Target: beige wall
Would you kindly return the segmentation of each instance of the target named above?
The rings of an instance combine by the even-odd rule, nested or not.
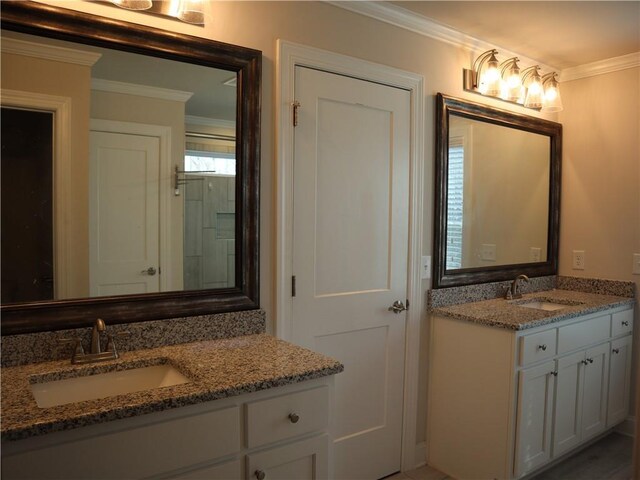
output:
[[[563,170],[560,229],[560,275],[566,275],[635,281],[637,292],[640,292],[640,275],[632,275],[633,253],[640,253],[640,67],[616,72],[564,83],[562,89],[564,109],[559,118],[564,127]],[[584,250],[586,254],[585,270],[572,270],[572,250]],[[640,328],[634,328],[634,376],[638,375],[638,351],[640,347]],[[636,296],[635,324],[640,325],[640,305]]]
[[[171,147],[170,170],[161,172],[161,182],[168,177],[172,185],[173,179],[172,174],[174,164],[182,170],[184,163],[185,104],[183,102],[94,90],[91,95],[91,119],[98,119],[164,126],[171,127]],[[164,193],[168,196],[169,207],[171,211],[171,224],[168,229],[171,236],[171,284],[166,289],[171,290],[181,290],[183,283],[183,217],[184,213],[183,196],[175,196],[172,191]]]
[[[81,181],[69,181],[69,194],[70,204],[67,211],[67,223],[63,226],[56,224],[56,228],[66,228],[69,252],[74,252],[67,258],[67,298],[87,297],[89,292],[88,195],[88,168],[89,142],[88,129],[89,117],[90,67],[18,55],[3,53],[1,59],[2,63],[1,88],[71,98],[71,143],[70,174],[72,178]],[[57,201],[60,196],[55,192]]]

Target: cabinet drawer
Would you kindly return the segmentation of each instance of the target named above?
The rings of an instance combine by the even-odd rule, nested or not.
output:
[[[612,337],[614,337],[628,333],[632,331],[633,325],[633,309],[615,313],[612,316]]]
[[[556,340],[557,330],[554,328],[541,332],[521,337],[520,340],[520,365],[524,365],[553,357],[556,353]]]
[[[321,387],[246,404],[247,436],[247,444],[249,448],[324,429],[328,424],[328,387]]]
[[[601,341],[609,339],[611,315],[604,315],[589,320],[558,328],[558,353],[561,354]]]
[[[169,480],[241,480],[242,474],[241,462],[239,458],[219,464],[205,467],[182,474],[174,477],[172,475]]]
[[[245,476],[245,480],[254,480],[258,478],[273,479],[321,480],[328,480],[328,456],[329,442],[327,434],[265,450],[247,455],[246,460],[247,471]]]

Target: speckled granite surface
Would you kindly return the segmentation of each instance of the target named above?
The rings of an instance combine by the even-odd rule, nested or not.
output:
[[[573,277],[561,276],[557,276],[557,289],[578,291],[582,292],[634,298],[635,294],[635,283],[628,281],[607,280],[601,279]]]
[[[264,310],[251,310],[245,311],[143,322],[110,326],[107,321],[108,333],[129,332],[127,336],[116,340],[118,349],[121,352],[152,348],[177,344],[264,333],[266,323]],[[2,367],[65,359],[69,359],[71,355],[71,347],[60,343],[63,338],[81,338],[85,347],[89,345],[92,327],[77,329],[4,336],[0,338]]]
[[[428,291],[427,296],[427,300],[428,308],[435,308],[465,303],[476,302],[491,299],[504,297],[507,288],[511,286],[511,281],[498,282],[434,289]],[[527,293],[545,291],[554,289],[556,284],[556,276],[532,277],[529,282],[520,282],[522,294]]]
[[[264,334],[259,334],[225,339],[183,344],[129,352],[119,359],[92,365],[74,366],[67,360],[3,368],[1,382],[2,440],[12,440],[169,409],[289,384],[338,373],[343,370],[343,365],[335,360]],[[61,379],[71,376],[159,364],[170,363],[190,379],[189,383],[96,400],[92,400],[43,409],[37,406],[30,389],[30,381],[41,379]]]
[[[484,325],[515,330],[523,330],[619,306],[632,306],[636,301],[632,298],[588,293],[565,290],[552,290],[523,295],[522,299],[509,301],[502,298],[498,298],[477,302],[467,303],[436,308],[432,309],[433,314],[444,315]],[[517,305],[533,299],[567,305],[567,307],[559,310],[549,311],[527,308]]]

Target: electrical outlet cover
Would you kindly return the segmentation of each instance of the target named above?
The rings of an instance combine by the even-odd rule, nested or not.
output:
[[[640,275],[640,254],[634,254],[633,257],[633,266],[632,273],[635,275]]]
[[[482,244],[481,249],[481,259],[487,261],[496,261],[496,245],[494,244]]]
[[[575,270],[584,270],[586,262],[586,252],[583,250],[573,250],[572,268]]]

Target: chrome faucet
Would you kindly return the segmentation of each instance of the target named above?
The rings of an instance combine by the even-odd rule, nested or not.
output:
[[[102,350],[100,337],[102,333],[107,331],[105,322],[101,319],[97,319],[93,325],[91,336],[90,352],[86,354],[82,346],[81,338],[63,339],[60,342],[64,344],[71,344],[73,348],[71,360],[71,364],[83,364],[97,362],[119,358],[119,354],[115,346],[114,336],[126,336],[130,332],[119,332],[115,334],[107,334],[108,339],[105,350]]]
[[[522,298],[522,294],[519,290],[519,280],[523,280],[528,283],[529,279],[527,275],[521,274],[516,277],[506,291],[505,298],[509,300]]]

